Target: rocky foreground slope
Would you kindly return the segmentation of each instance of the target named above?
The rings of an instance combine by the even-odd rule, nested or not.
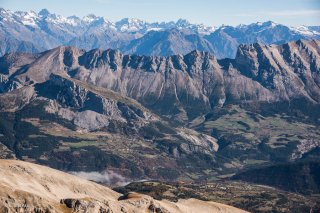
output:
[[[149,196],[136,193],[130,193],[124,196],[108,188],[72,175],[68,174],[42,166],[21,161],[7,160],[0,160],[0,212],[85,212],[99,213],[114,212],[126,212],[130,213],[139,212],[164,212],[168,213],[185,212],[203,212],[240,213],[245,211],[226,205],[213,202],[207,202],[194,199],[181,199],[176,203],[165,200],[159,201],[154,199]]]
[[[156,199],[166,199],[172,201],[177,201],[182,198],[185,199],[192,198],[209,201],[213,201],[233,206],[250,212],[259,213],[268,213],[272,212],[283,213],[299,213],[303,212],[316,213],[320,211],[320,201],[317,195],[312,196],[302,195],[298,193],[284,191],[273,187],[237,181],[215,181],[211,183],[173,183],[152,181],[148,181],[131,183],[125,186],[113,188],[120,193],[137,192],[149,195]]]

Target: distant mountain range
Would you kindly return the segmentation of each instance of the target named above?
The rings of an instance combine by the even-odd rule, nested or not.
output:
[[[195,49],[212,53],[219,58],[234,58],[239,45],[258,42],[266,44],[280,44],[300,39],[320,39],[320,26],[310,26],[290,27],[272,22],[256,23],[247,25],[212,27],[201,24],[192,24],[185,20],[181,19],[175,22],[160,22],[150,23],[137,19],[130,19],[126,18],[116,22],[112,22],[103,17],[99,17],[92,14],[81,18],[75,16],[65,17],[48,12],[45,8],[38,13],[32,11],[28,12],[19,11],[15,12],[0,8],[0,55],[10,52],[26,52],[35,53],[50,49],[62,45],[74,46],[88,50],[97,48],[102,49],[118,49],[127,54],[131,54],[165,56],[188,53]]]

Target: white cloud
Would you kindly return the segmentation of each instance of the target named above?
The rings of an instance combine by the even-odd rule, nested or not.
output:
[[[106,171],[104,172],[98,173],[100,172],[69,172],[74,175],[82,178],[85,179],[97,182],[102,183],[109,185],[125,185],[129,183],[129,181],[124,177],[123,176],[112,171]]]

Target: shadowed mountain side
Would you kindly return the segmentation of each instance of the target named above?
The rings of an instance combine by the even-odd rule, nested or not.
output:
[[[240,173],[231,178],[237,180],[241,180],[259,184],[263,184],[268,185],[279,188],[284,190],[306,194],[319,194],[320,190],[320,183],[319,172],[320,162],[302,162],[300,163],[282,164],[250,170]]]

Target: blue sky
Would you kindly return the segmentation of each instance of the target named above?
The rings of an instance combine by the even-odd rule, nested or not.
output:
[[[212,26],[219,26],[223,24],[231,25],[246,24],[261,21],[271,20],[280,23],[293,26],[302,25],[320,25],[320,0],[218,0],[124,0],[0,0],[0,7],[13,10],[31,10],[38,11],[43,8],[47,8],[49,11],[66,16],[76,15],[81,17],[91,13],[101,16],[107,17],[109,20],[114,21],[127,17],[132,18],[139,18],[148,21],[167,21],[176,20],[180,18],[188,19],[191,23],[202,23]]]

